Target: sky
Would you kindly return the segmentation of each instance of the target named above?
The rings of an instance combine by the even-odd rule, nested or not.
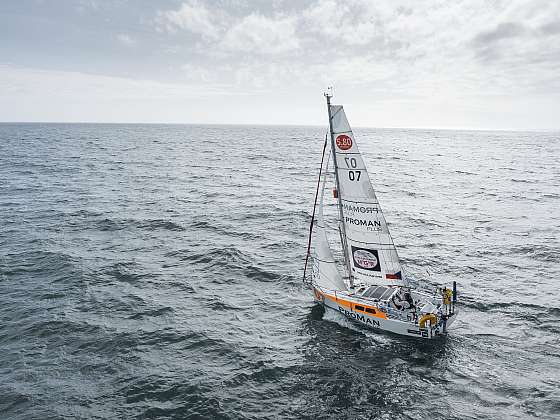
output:
[[[560,0],[409,0],[269,0],[1,0],[0,5],[0,121],[188,123],[326,125],[326,110],[323,93],[328,86],[333,86],[334,103],[343,104],[352,125],[374,127],[464,128],[481,129],[560,129]]]

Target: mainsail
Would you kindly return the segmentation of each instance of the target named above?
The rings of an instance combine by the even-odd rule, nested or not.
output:
[[[402,270],[395,246],[371,183],[367,170],[346,117],[343,107],[338,105],[331,105],[329,100],[329,113],[331,120],[332,147],[336,161],[335,168],[337,175],[340,212],[342,226],[345,236],[342,247],[346,247],[347,264],[354,283],[359,283],[383,285],[404,285]]]

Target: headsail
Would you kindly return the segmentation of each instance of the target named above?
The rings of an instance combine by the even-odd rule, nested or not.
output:
[[[317,217],[317,223],[315,231],[315,241],[314,239],[315,248],[313,262],[313,282],[320,287],[329,291],[334,291],[347,290],[341,274],[337,267],[336,263],[329,245],[325,228],[323,214],[323,202],[327,170],[325,170],[322,183],[321,192]]]
[[[401,266],[395,246],[371,183],[368,173],[342,106],[329,104],[330,110],[334,153],[338,175],[340,204],[342,209],[341,215],[346,237],[347,255],[355,284],[360,283],[384,285],[404,285]]]

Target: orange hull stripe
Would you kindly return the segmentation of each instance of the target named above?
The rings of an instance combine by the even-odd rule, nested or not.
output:
[[[353,306],[352,302],[333,296],[326,294],[322,293],[316,289],[315,290],[316,294],[321,295],[327,298],[341,306],[348,307],[351,311]],[[384,319],[388,319],[387,318],[386,314],[376,307],[371,307],[360,303],[357,305],[367,308],[375,310],[375,314],[355,309],[354,307],[354,311],[362,313],[367,315]]]

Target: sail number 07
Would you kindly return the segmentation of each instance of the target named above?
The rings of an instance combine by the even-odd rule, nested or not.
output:
[[[357,171],[350,170],[348,173],[349,180],[352,181],[359,181],[360,179],[361,171],[359,170],[355,170]],[[355,158],[351,157],[352,158],[345,157],[344,159],[348,168],[356,168],[357,166],[357,161]]]

